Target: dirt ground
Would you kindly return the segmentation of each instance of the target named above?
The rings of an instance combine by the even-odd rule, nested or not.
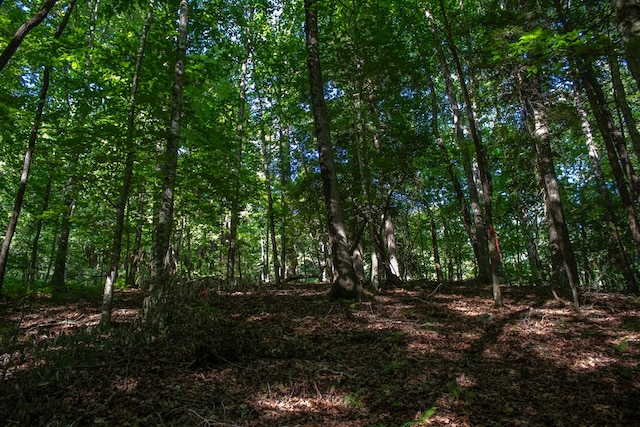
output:
[[[415,283],[408,288],[385,291],[369,302],[331,302],[325,297],[329,285],[291,285],[281,289],[231,293],[209,293],[207,300],[197,299],[171,314],[171,327],[160,337],[148,335],[136,320],[142,299],[138,291],[121,291],[116,297],[114,313],[116,327],[107,334],[96,329],[99,318],[99,302],[82,300],[60,304],[44,296],[18,307],[3,302],[0,306],[0,425],[249,426],[625,426],[640,425],[640,298],[604,293],[582,295],[582,312],[576,313],[568,302],[550,300],[546,289],[504,287],[505,308],[493,309],[489,289],[450,284],[435,289],[435,284]]]

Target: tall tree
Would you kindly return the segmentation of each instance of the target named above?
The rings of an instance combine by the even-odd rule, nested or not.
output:
[[[618,20],[618,29],[622,37],[625,48],[626,54],[627,65],[635,80],[637,85],[637,89],[640,89],[640,0],[612,0],[612,5]]]
[[[28,146],[25,153],[21,176],[12,214],[7,229],[0,252],[0,292],[2,291],[3,283],[6,270],[10,246],[15,232],[22,207],[31,165],[33,153],[42,122],[43,112],[46,100],[50,82],[51,66],[47,65],[44,70],[42,79],[42,83],[37,106],[36,113],[30,135]],[[65,14],[54,36],[54,39],[59,39],[69,20],[72,11],[77,0],[72,0],[69,5]]]
[[[522,97],[525,110],[526,124],[532,139],[534,153],[540,181],[543,189],[551,244],[556,245],[562,259],[564,269],[570,286],[574,307],[579,311],[579,300],[578,296],[579,278],[576,260],[567,228],[558,181],[556,176],[550,142],[550,134],[546,119],[543,99],[540,88],[540,83],[537,76],[532,77],[520,76],[522,87]]]
[[[334,275],[332,287],[330,294],[332,298],[359,298],[363,295],[362,285],[358,280],[354,269],[347,237],[341,198],[335,169],[330,131],[330,124],[324,94],[324,88],[320,60],[317,0],[305,0],[305,29],[307,53],[307,63],[310,81],[311,99],[317,143],[327,218]]]
[[[163,182],[159,208],[154,229],[154,240],[149,295],[145,302],[145,318],[153,327],[162,326],[164,314],[162,303],[169,289],[170,275],[170,267],[169,263],[171,247],[170,242],[173,226],[173,222],[176,176],[181,133],[181,117],[183,105],[184,76],[186,59],[189,0],[181,0],[179,9],[178,32],[171,101],[171,117],[169,133],[162,161]]]
[[[102,328],[110,327],[113,298],[113,287],[118,278],[122,248],[122,240],[126,211],[134,168],[134,147],[136,104],[136,99],[146,42],[151,27],[154,7],[154,0],[150,0],[147,16],[141,32],[139,45],[136,55],[136,60],[129,99],[129,108],[127,117],[126,154],[122,184],[116,208],[113,241],[111,252],[111,264],[104,284],[102,309],[100,323]]]

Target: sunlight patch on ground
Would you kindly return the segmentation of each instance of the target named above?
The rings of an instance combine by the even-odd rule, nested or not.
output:
[[[593,353],[588,354],[583,354],[581,358],[577,360],[571,365],[571,369],[578,371],[592,371],[610,366],[616,363],[618,359],[602,355],[597,354]]]

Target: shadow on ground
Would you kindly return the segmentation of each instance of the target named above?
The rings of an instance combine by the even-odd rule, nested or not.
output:
[[[493,309],[487,289],[450,285],[441,287],[435,295],[431,286],[419,284],[411,288],[388,291],[365,303],[328,302],[324,285],[293,285],[287,288],[250,293],[218,293],[173,313],[174,326],[162,337],[153,339],[132,324],[141,299],[135,292],[120,294],[115,314],[119,326],[106,335],[91,329],[97,321],[98,304],[82,303],[57,306],[41,301],[23,310],[1,307],[3,381],[0,387],[0,420],[3,425],[117,425],[287,426],[630,426],[638,423],[640,394],[640,303],[631,297],[607,294],[586,295],[581,314],[574,313],[567,303],[546,300],[528,289],[505,289],[505,308]]]

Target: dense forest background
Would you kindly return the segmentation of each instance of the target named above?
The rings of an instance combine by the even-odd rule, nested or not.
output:
[[[233,289],[303,279],[338,282],[345,273],[372,290],[411,280],[477,280],[492,284],[496,305],[500,303],[500,284],[551,286],[559,293],[589,289],[637,291],[637,266],[640,232],[638,221],[640,134],[638,130],[638,3],[633,1],[540,2],[518,1],[269,1],[90,1],[0,2],[2,92],[0,102],[0,216],[7,225],[0,261],[0,281],[28,288],[43,286],[62,291],[70,283],[106,283],[104,288],[146,286],[158,301],[168,288],[157,283],[200,280],[200,286]],[[326,124],[317,112],[325,108]]]
[[[0,425],[132,425],[409,427],[416,426],[637,426],[640,391],[639,209],[640,205],[640,1],[417,0],[27,0],[0,2],[0,226],[4,232],[0,254]]]

